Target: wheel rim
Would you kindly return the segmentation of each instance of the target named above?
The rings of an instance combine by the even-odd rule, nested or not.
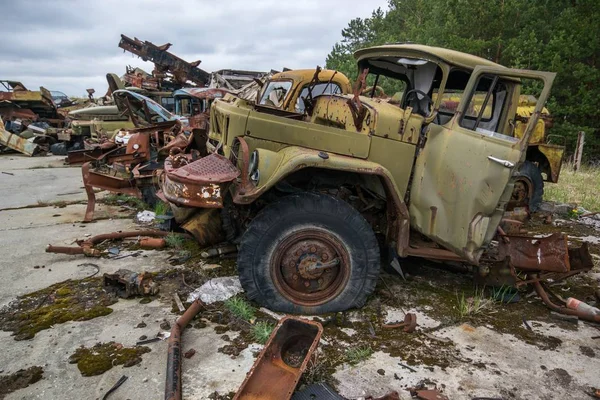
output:
[[[520,207],[525,206],[529,204],[529,200],[533,193],[533,186],[531,180],[523,176],[518,178],[515,182],[511,200],[511,205],[514,207]]]
[[[270,264],[271,276],[276,287],[283,296],[294,303],[305,306],[314,306],[323,304],[333,299],[343,290],[350,276],[350,257],[345,247],[337,237],[328,231],[316,228],[310,228],[296,231],[286,236],[274,251]]]

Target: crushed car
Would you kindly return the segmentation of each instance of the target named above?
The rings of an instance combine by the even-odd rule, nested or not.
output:
[[[188,125],[188,119],[174,115],[153,100],[137,93],[126,90],[118,90],[113,93],[113,97],[120,111],[127,114],[136,127],[135,129],[121,130],[112,141],[107,141],[87,150],[69,152],[69,159],[85,161],[82,166],[83,183],[88,197],[88,202],[84,221],[92,221],[95,205],[95,197],[94,188],[132,195],[141,198],[150,205],[155,204],[154,172],[162,168],[162,162],[173,147],[186,149],[193,141],[193,132],[184,130]]]
[[[273,310],[303,314],[317,314],[361,307],[374,289],[383,263],[401,271],[402,261],[408,256],[447,261],[456,261],[471,265],[475,274],[493,285],[539,284],[546,279],[561,279],[591,267],[591,258],[585,248],[569,249],[565,235],[537,238],[507,235],[510,225],[519,223],[504,217],[520,167],[526,159],[529,143],[554,79],[555,73],[510,69],[481,58],[448,49],[406,44],[365,48],[355,53],[360,73],[353,94],[308,94],[303,100],[303,111],[282,109],[275,104],[248,101],[232,95],[214,101],[210,111],[208,155],[197,158],[176,148],[165,161],[160,183],[162,195],[175,209],[175,219],[202,242],[218,217],[224,235],[239,246],[237,263],[240,279],[248,297]],[[528,124],[520,137],[514,134],[514,122],[523,80],[537,80],[543,86]],[[395,103],[365,92],[368,82],[374,87],[385,81],[401,94]],[[445,110],[440,107],[445,90],[463,92],[455,110]]]

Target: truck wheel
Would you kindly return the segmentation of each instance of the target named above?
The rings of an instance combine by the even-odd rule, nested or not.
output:
[[[255,217],[242,237],[238,258],[238,269],[242,285],[249,298],[264,306],[276,311],[299,314],[317,314],[342,311],[350,308],[363,306],[368,296],[375,288],[380,266],[379,248],[373,230],[360,213],[343,201],[329,196],[312,193],[301,193],[288,196],[267,206]]]
[[[517,174],[510,204],[512,208],[528,206],[531,213],[538,210],[543,198],[544,182],[539,168],[533,163],[529,161],[525,161],[521,166]]]

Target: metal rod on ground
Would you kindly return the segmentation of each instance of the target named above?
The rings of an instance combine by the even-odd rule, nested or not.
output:
[[[575,154],[574,165],[574,170],[578,172],[581,166],[581,162],[584,144],[585,138],[585,132],[581,131],[579,133],[578,131],[578,136]]]
[[[181,367],[182,363],[181,340],[181,335],[183,330],[187,325],[200,311],[205,306],[198,298],[190,306],[183,315],[179,317],[173,325],[168,342],[168,352],[166,376],[165,391],[165,400],[181,400],[182,396],[181,386]]]

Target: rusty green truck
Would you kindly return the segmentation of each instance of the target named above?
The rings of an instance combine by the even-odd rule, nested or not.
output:
[[[200,157],[176,152],[166,160],[161,186],[164,197],[172,205],[176,219],[205,245],[219,240],[219,235],[207,234],[208,227],[219,219],[223,237],[239,244],[238,271],[248,297],[272,309],[295,313],[318,313],[338,311],[363,305],[376,284],[382,263],[397,265],[408,256],[461,261],[474,266],[482,276],[504,276],[509,284],[519,279],[514,269],[530,271],[570,270],[565,240],[557,238],[564,261],[547,262],[548,253],[540,254],[539,261],[518,258],[516,252],[535,252],[536,241],[498,240],[499,227],[513,190],[516,172],[525,159],[528,142],[550,91],[555,73],[509,69],[481,58],[451,50],[417,45],[387,45],[360,50],[355,54],[360,74],[354,94],[341,94],[323,89],[319,97],[305,90],[301,109],[286,110],[229,95],[215,101],[211,109],[208,148],[215,151]],[[528,124],[520,136],[514,134],[515,118],[523,80],[537,80],[542,88]],[[403,96],[396,102],[361,95],[369,84],[375,87],[384,80]],[[463,92],[455,110],[439,109],[445,91]],[[516,242],[524,246],[515,250]]]

